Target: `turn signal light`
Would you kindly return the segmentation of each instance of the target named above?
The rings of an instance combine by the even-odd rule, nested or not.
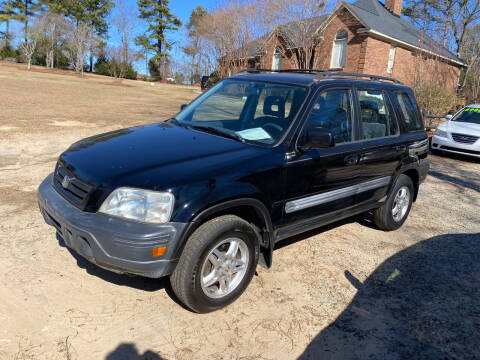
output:
[[[167,246],[162,246],[160,247],[152,248],[152,257],[160,257],[164,255],[167,249]]]

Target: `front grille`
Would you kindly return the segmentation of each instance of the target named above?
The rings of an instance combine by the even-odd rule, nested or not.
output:
[[[476,142],[479,138],[480,137],[469,135],[456,133],[452,133],[452,137],[454,141],[461,143],[468,144],[472,144]]]
[[[57,164],[54,175],[53,183],[56,190],[65,198],[80,209],[84,209],[88,200],[89,195],[93,189],[93,187],[85,182],[77,178],[70,173],[61,165]]]

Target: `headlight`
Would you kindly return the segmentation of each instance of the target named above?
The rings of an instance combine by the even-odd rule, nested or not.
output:
[[[110,194],[100,207],[99,212],[120,217],[148,223],[164,223],[169,221],[173,210],[174,198],[173,194],[166,192],[160,192],[145,190],[130,188],[118,188]]]
[[[448,133],[448,132],[438,129],[436,129],[434,135],[445,138],[449,138]]]

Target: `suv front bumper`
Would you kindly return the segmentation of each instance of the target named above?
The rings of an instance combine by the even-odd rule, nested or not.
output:
[[[114,217],[99,213],[84,212],[72,205],[55,190],[52,185],[52,175],[49,175],[41,184],[37,193],[40,210],[47,224],[55,227],[67,246],[91,262],[103,268],[119,273],[127,273],[141,275],[146,277],[157,278],[171,274],[178,260],[176,257],[183,231],[187,223],[147,224]],[[167,246],[167,252],[160,258],[152,258],[152,247]]]

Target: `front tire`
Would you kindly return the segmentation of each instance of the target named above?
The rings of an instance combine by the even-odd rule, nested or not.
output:
[[[224,307],[236,300],[243,292],[250,282],[254,274],[258,260],[259,252],[258,244],[254,230],[245,220],[233,215],[225,215],[213,219],[203,224],[191,235],[186,244],[176,268],[170,277],[172,288],[179,300],[193,311],[200,313],[207,313]]]
[[[391,231],[396,230],[401,227],[408,217],[413,202],[414,188],[411,178],[402,174],[397,179],[390,195],[386,202],[379,208],[374,211],[373,216],[374,223],[382,230],[387,231]]]

